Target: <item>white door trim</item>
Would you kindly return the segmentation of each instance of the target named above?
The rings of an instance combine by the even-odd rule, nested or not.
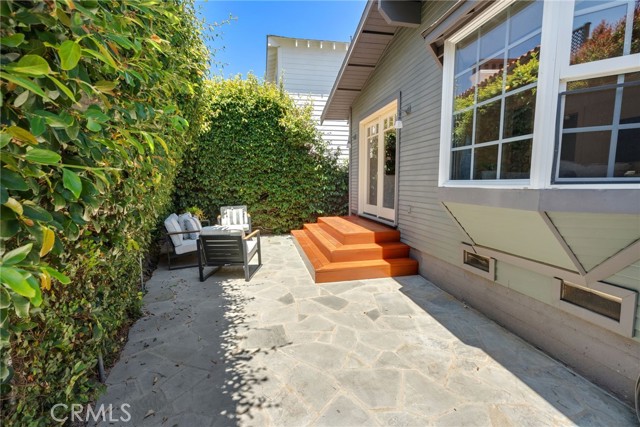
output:
[[[395,225],[397,206],[392,209],[382,207],[384,183],[380,182],[377,189],[378,193],[377,199],[378,203],[376,206],[368,204],[367,195],[368,191],[367,166],[368,168],[367,153],[367,143],[366,126],[377,123],[379,124],[378,169],[378,177],[383,176],[384,150],[384,131],[382,123],[386,115],[397,114],[398,102],[396,99],[359,122],[358,178],[359,186],[358,214],[367,216],[373,219],[376,219],[386,223]],[[396,170],[395,179],[395,195],[398,191],[398,175]],[[399,154],[399,144],[396,143],[396,159]],[[397,198],[394,198],[394,204],[397,204]]]

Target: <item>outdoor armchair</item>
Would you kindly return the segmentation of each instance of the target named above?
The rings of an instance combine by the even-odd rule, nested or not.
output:
[[[243,230],[231,229],[224,227],[214,227],[203,229],[197,242],[198,257],[200,281],[202,282],[212,274],[219,270],[220,267],[230,265],[242,265],[244,269],[245,279],[248,282],[258,269],[262,266],[261,257],[260,230],[256,230],[246,236]],[[258,255],[258,264],[256,269],[251,273],[249,263],[256,254]],[[204,267],[216,267],[205,276],[204,271]]]
[[[220,214],[217,218],[219,225],[230,227],[232,229],[241,229],[247,233],[252,233],[252,228],[251,217],[247,210],[247,205],[239,205],[237,206],[223,206],[220,210]]]
[[[189,215],[184,214],[179,216],[173,213],[164,220],[168,245],[167,250],[167,258],[169,270],[185,268],[196,267],[197,264],[186,265],[172,268],[172,262],[179,257],[195,253],[197,250],[197,239],[202,228],[202,226],[199,220],[195,220]],[[210,223],[207,220],[203,220],[206,224]]]

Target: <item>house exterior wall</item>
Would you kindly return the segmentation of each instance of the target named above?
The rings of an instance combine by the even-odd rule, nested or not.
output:
[[[558,308],[553,276],[500,261],[496,261],[496,280],[490,281],[461,268],[461,242],[469,243],[469,235],[462,230],[438,196],[438,183],[441,121],[442,67],[428,49],[420,33],[452,6],[452,2],[423,2],[422,23],[419,28],[400,28],[352,106],[350,165],[350,208],[353,213],[358,213],[359,193],[359,122],[401,95],[400,112],[411,105],[411,114],[401,113],[403,124],[399,140],[399,167],[397,228],[401,231],[402,241],[413,248],[412,255],[420,261],[421,274],[433,282],[572,367],[582,374],[609,389],[629,403],[633,401],[633,389],[640,372],[640,321],[636,316],[634,337],[626,337],[574,316]],[[549,218],[558,222],[558,231],[566,233],[566,242],[574,244],[589,266],[614,244],[623,249],[621,238],[637,232],[640,215],[622,216],[627,230],[615,230],[616,218],[607,214],[580,217],[572,226],[570,212],[547,212]],[[553,263],[564,269],[571,269],[575,261],[567,257],[553,236],[534,236],[535,248],[527,247],[526,235],[522,241],[509,243],[515,252],[537,251],[539,260]],[[640,291],[640,263],[635,263],[604,281]],[[488,219],[498,212],[497,224],[511,221],[515,223],[525,217],[536,217],[534,224],[544,227],[539,213],[495,208],[494,212],[484,212],[482,218]],[[595,251],[591,250],[590,231],[599,227],[611,244]],[[555,257],[542,253],[549,242],[554,244]],[[459,207],[460,213],[473,215],[474,206]]]
[[[284,88],[300,106],[312,104],[312,117],[317,123],[317,128],[332,151],[340,151],[340,157],[344,160],[348,159],[348,126],[347,121],[326,121],[320,125],[320,117],[326,103],[332,87],[345,56],[347,43],[322,42],[315,40],[300,40],[278,37],[271,37],[278,45],[275,53],[267,55],[267,80],[280,83],[280,78]]]

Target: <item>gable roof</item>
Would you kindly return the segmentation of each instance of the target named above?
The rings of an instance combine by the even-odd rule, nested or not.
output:
[[[378,1],[368,1],[356,31],[354,39],[350,46],[321,116],[321,121],[328,120],[345,120],[349,118],[349,112],[351,104],[360,93],[365,83],[374,70],[380,58],[400,26],[387,23],[377,7]]]

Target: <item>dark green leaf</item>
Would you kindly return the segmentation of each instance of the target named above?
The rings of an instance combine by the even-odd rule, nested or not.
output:
[[[68,189],[74,195],[76,199],[80,196],[82,189],[82,183],[78,175],[74,172],[64,167],[63,172],[63,182],[64,188]]]
[[[50,165],[60,163],[61,157],[59,154],[49,150],[36,148],[26,152],[25,159],[34,163],[45,164]]]
[[[51,214],[44,209],[37,205],[23,204],[23,215],[28,218],[30,218],[37,221],[48,222],[52,220]]]
[[[0,288],[0,309],[4,309],[8,307],[10,304],[10,297],[8,292],[4,288]]]
[[[25,35],[21,33],[17,33],[10,36],[2,37],[0,39],[0,45],[4,46],[5,47],[16,47],[18,46],[24,41]]]
[[[11,190],[25,191],[29,189],[29,188],[23,177],[15,172],[5,168],[2,168],[0,175],[0,181],[5,188]]]

